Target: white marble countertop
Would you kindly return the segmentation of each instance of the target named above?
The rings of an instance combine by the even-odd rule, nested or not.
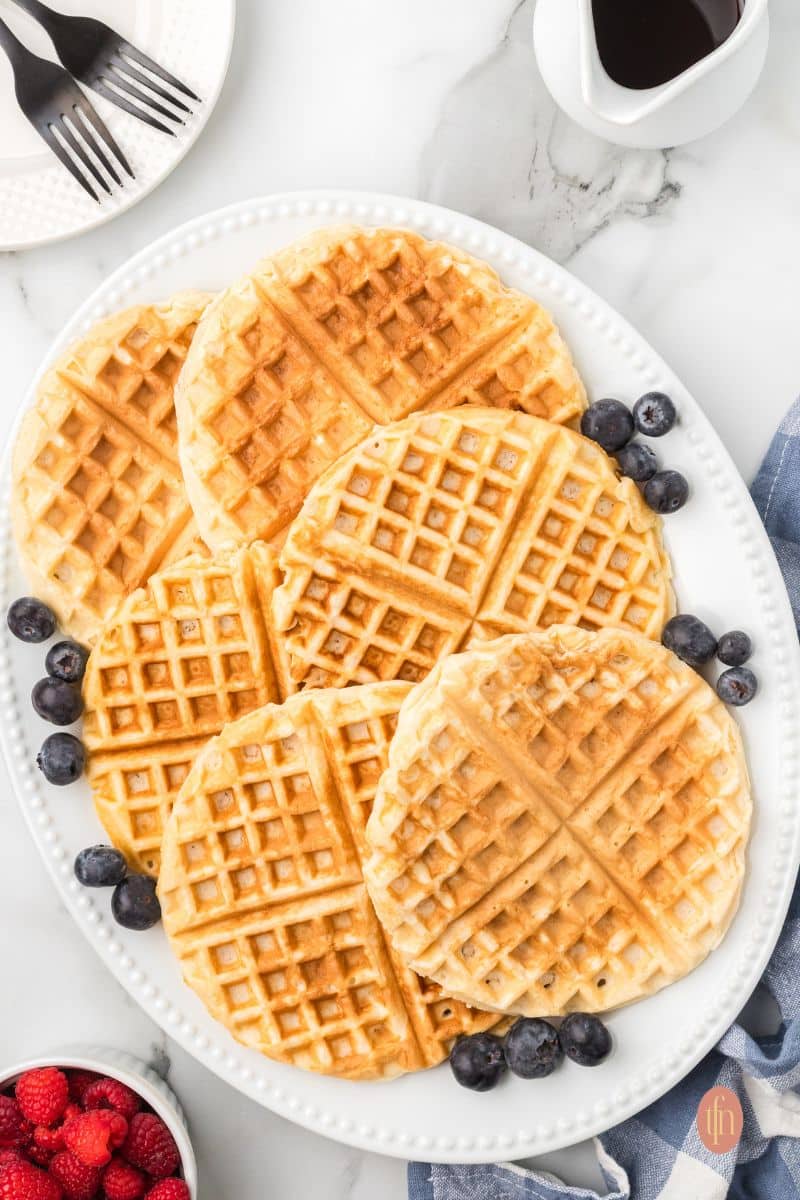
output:
[[[0,306],[5,376],[0,408],[0,438],[51,340],[80,301],[130,254],[195,214],[256,194],[314,186],[368,188],[438,201],[490,221],[557,257],[625,314],[672,364],[712,418],[746,478],[750,479],[781,415],[800,385],[796,290],[800,180],[800,12],[794,0],[773,0],[773,38],[766,73],[748,106],[721,132],[688,148],[665,153],[621,151],[592,139],[555,111],[538,77],[531,48],[532,0],[406,0],[401,6],[385,0],[241,0],[236,43],[227,87],[202,139],[169,180],[141,204],[105,228],[58,246],[0,257]],[[188,1108],[200,1160],[202,1199],[324,1196],[329,1200],[401,1199],[405,1194],[404,1165],[336,1145],[276,1118],[233,1092],[167,1041],[109,975],[63,911],[5,785],[3,833],[0,843],[0,923],[0,1063],[79,1040],[102,1041],[171,1062],[170,1078]],[[600,1185],[588,1146],[546,1160],[572,1182]]]

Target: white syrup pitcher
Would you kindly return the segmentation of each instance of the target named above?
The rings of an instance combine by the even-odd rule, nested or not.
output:
[[[722,43],[671,79],[654,87],[623,86],[610,77],[601,61],[593,0],[538,0],[534,14],[534,45],[539,66],[546,85],[560,107],[582,126],[616,144],[641,148],[664,148],[687,143],[710,133],[732,117],[752,92],[764,66],[769,34],[768,0],[745,0],[738,22]],[[662,0],[640,0],[643,5],[658,5]]]

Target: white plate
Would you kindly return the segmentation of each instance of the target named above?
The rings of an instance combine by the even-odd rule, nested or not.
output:
[[[555,313],[594,396],[613,393],[630,401],[649,388],[662,388],[675,396],[681,425],[658,446],[663,461],[684,470],[694,490],[688,507],[665,521],[681,606],[709,620],[717,631],[740,626],[754,636],[761,691],[754,703],[740,711],[755,789],[756,812],[742,907],[721,947],[694,973],[657,995],[609,1016],[616,1048],[606,1064],[591,1071],[569,1064],[539,1084],[510,1079],[489,1096],[460,1090],[446,1066],[389,1083],[357,1084],[322,1078],[266,1060],[238,1046],[182,984],[161,929],[138,935],[118,929],[108,916],[108,895],[81,890],[71,875],[75,852],[102,837],[84,784],[60,790],[44,785],[33,760],[48,727],[32,713],[28,692],[42,670],[43,648],[24,646],[0,630],[0,737],[20,804],[61,895],[87,936],[128,991],[186,1049],[227,1081],[274,1111],[338,1140],[395,1155],[450,1161],[485,1161],[528,1156],[572,1143],[613,1125],[655,1099],[682,1077],[722,1034],[754,987],[776,940],[789,899],[800,851],[800,810],[797,803],[800,666],[797,639],[778,566],[743,483],[703,413],[667,367],[624,321],[570,275],[530,248],[474,220],[420,202],[348,193],[310,193],[251,201],[196,220],[158,242],[123,266],[77,313],[59,340],[59,347],[109,311],[138,300],[155,300],[183,287],[220,288],[267,252],[322,224],[345,220],[411,226],[426,235],[451,241],[493,263],[507,282],[534,295]],[[22,591],[5,508],[0,513],[0,551],[9,561],[0,608]]]
[[[236,0],[129,0],[124,4],[113,4],[106,0],[60,0],[54,5],[59,11],[101,18],[193,89],[203,100],[176,137],[170,137],[139,121],[88,89],[84,90],[127,156],[136,177],[96,204],[54,157],[16,105],[12,69],[4,53],[0,52],[0,250],[22,249],[69,237],[96,227],[131,207],[170,174],[200,135],[218,99],[228,67],[233,40]],[[0,0],[0,14],[29,48],[40,55],[57,61],[51,42],[41,26],[9,0]]]

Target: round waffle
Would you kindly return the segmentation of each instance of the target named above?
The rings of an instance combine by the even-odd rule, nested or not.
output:
[[[209,295],[185,291],[162,305],[138,306],[100,321],[45,374],[38,388],[36,402],[23,419],[14,449],[12,507],[14,531],[24,570],[36,595],[53,607],[63,627],[78,638],[91,642],[119,602],[144,582],[154,570],[201,547],[179,468],[173,388]]]
[[[548,631],[512,636],[446,660],[413,693],[403,708],[367,831],[371,852],[364,869],[371,896],[394,949],[412,966],[467,1002],[501,1011],[540,1016],[607,1009],[655,992],[690,971],[720,942],[738,905],[752,808],[747,770],[738,726],[705,680],[664,648],[640,636],[610,629],[594,633],[560,626]]]
[[[278,578],[273,553],[266,545],[258,544],[213,558],[191,557],[153,576],[147,585],[126,600],[103,631],[89,659],[83,687],[86,706],[83,737],[89,751],[89,778],[98,814],[114,844],[123,851],[132,867],[154,875],[158,874],[162,831],[173,803],[199,749],[228,722],[287,694],[287,672],[272,628],[271,597]]]
[[[279,560],[285,578],[274,599],[277,628],[285,633],[294,682],[315,687],[398,678],[416,683],[447,653],[500,634],[565,623],[594,629],[613,625],[657,637],[673,611],[670,564],[660,536],[660,523],[630,480],[617,478],[612,461],[597,445],[570,430],[523,414],[465,406],[442,414],[418,414],[374,433],[332,466],[314,488],[290,530]]]
[[[332,461],[360,440],[375,423],[386,424],[418,409],[445,409],[465,401],[522,409],[560,423],[575,419],[585,406],[585,392],[565,345],[548,313],[527,296],[504,288],[490,267],[455,249],[401,230],[346,227],[317,231],[261,263],[254,272],[221,294],[205,316],[180,379],[177,402],[182,460],[187,488],[203,536],[212,547],[262,538],[278,542],[312,484]]]
[[[282,705],[271,705],[232,724],[202,750],[182,788],[165,833],[159,890],[165,927],[188,984],[237,1039],[272,1058],[318,1072],[355,1079],[386,1078],[440,1063],[456,1035],[490,1027],[498,1017],[471,1011],[407,969],[385,941],[361,876],[365,826],[407,685],[392,683],[293,696]]]

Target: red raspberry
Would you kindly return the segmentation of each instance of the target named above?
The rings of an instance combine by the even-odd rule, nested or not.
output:
[[[46,1164],[52,1155],[65,1149],[64,1136],[64,1125],[82,1112],[77,1104],[69,1103],[66,1108],[62,1122],[51,1128],[43,1126],[37,1126],[33,1132],[33,1140],[28,1149],[29,1156],[39,1164]]]
[[[122,1157],[131,1163],[158,1179],[162,1179],[173,1174],[180,1166],[180,1156],[174,1140],[167,1127],[159,1117],[152,1113],[143,1112],[134,1116],[130,1124],[127,1138],[121,1150]]]
[[[139,1200],[144,1194],[148,1185],[146,1176],[134,1167],[120,1158],[114,1158],[104,1171],[102,1180],[106,1200]]]
[[[2,1168],[12,1163],[21,1162],[25,1161],[19,1151],[12,1149],[2,1149],[0,1152],[0,1172]]]
[[[190,1200],[190,1192],[188,1186],[183,1180],[175,1178],[158,1181],[146,1194],[145,1200]]]
[[[53,1125],[64,1113],[69,1099],[69,1092],[67,1078],[61,1071],[54,1067],[48,1067],[31,1070],[22,1075],[16,1084],[15,1095],[24,1116],[35,1124],[47,1126]]]
[[[50,1173],[62,1187],[66,1200],[93,1200],[100,1188],[101,1172],[97,1167],[89,1166],[82,1163],[69,1151],[62,1151],[53,1158],[49,1168]]]
[[[83,1099],[85,1091],[101,1077],[95,1072],[79,1069],[75,1069],[68,1072],[68,1079],[70,1096],[72,1100],[79,1104],[83,1104]]]
[[[104,1109],[112,1109],[119,1112],[129,1123],[141,1107],[141,1101],[138,1095],[131,1089],[121,1082],[110,1078],[103,1078],[97,1080],[88,1087],[84,1093],[83,1102],[85,1110]]]
[[[66,1148],[74,1154],[84,1165],[100,1167],[105,1165],[111,1160],[112,1150],[122,1145],[128,1132],[128,1124],[121,1115],[110,1110],[94,1110],[77,1115],[64,1126],[64,1140]]]
[[[25,1145],[30,1141],[33,1134],[33,1126],[24,1116],[16,1100],[6,1095],[0,1095],[0,1148],[10,1148]]]
[[[43,1153],[54,1154],[64,1149],[63,1126],[59,1125],[51,1129],[44,1126],[37,1126],[34,1131],[31,1149],[35,1148]]]
[[[48,1168],[55,1152],[45,1148],[32,1142],[25,1150],[28,1160],[43,1168]]]
[[[54,1178],[29,1163],[21,1161],[4,1166],[0,1173],[0,1200],[63,1200],[62,1188]]]

